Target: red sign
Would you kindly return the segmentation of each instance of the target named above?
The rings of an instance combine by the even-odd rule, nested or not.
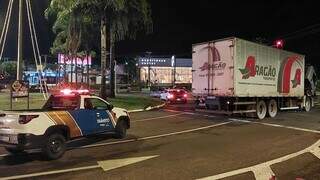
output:
[[[71,58],[73,57],[71,55],[59,54],[58,55],[58,63],[61,64],[66,64],[68,65],[73,64],[73,65],[77,63],[79,65],[91,65],[92,63],[92,57],[90,56],[84,56],[80,57],[80,56]]]

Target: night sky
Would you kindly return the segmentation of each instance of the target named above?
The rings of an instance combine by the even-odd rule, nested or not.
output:
[[[154,26],[154,30],[152,34],[147,35],[140,33],[136,40],[127,40],[117,43],[116,53],[121,56],[141,54],[146,51],[152,51],[154,55],[168,55],[175,54],[178,56],[191,57],[191,45],[195,43],[233,36],[239,37],[249,40],[254,40],[259,37],[265,39],[268,44],[278,38],[283,38],[286,42],[284,49],[305,54],[307,62],[319,66],[318,60],[320,57],[320,13],[315,2],[309,1],[291,1],[287,0],[279,1],[274,0],[262,1],[216,1],[210,0],[188,1],[150,0]],[[36,23],[41,45],[41,50],[43,54],[47,54],[52,41],[53,36],[42,12],[46,7],[48,2],[44,0],[33,0],[35,15],[37,15]],[[15,27],[13,25],[9,38],[10,45],[5,52],[5,56],[11,57],[15,57],[16,48]],[[0,0],[0,28],[2,28],[4,11],[9,0]],[[26,56],[30,56],[31,48],[30,41],[26,36],[25,40],[27,48],[25,50]],[[18,11],[17,7],[13,15],[16,16]],[[12,20],[17,22],[17,17]]]

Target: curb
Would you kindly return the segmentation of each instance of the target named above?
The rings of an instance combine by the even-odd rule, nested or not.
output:
[[[166,104],[167,103],[162,103],[162,104],[155,106],[152,107],[150,106],[144,109],[139,109],[127,111],[130,113],[138,112],[149,111],[155,109],[161,108],[165,106]]]

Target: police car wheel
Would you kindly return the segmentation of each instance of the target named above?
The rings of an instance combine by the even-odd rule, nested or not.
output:
[[[5,147],[5,148],[9,153],[14,154],[19,154],[24,152],[24,149],[19,148],[15,148]]]
[[[50,134],[43,148],[42,149],[43,154],[44,152],[45,157],[49,159],[50,160],[58,159],[59,158],[63,155],[66,150],[66,140],[64,136],[58,133]]]
[[[115,138],[122,139],[126,137],[127,125],[125,121],[120,121],[117,125],[115,131]]]

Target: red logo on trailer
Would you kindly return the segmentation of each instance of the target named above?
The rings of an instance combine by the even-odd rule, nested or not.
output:
[[[282,63],[279,75],[278,84],[278,91],[281,93],[289,93],[290,91],[290,83],[292,83],[292,88],[295,88],[301,85],[302,72],[302,68],[303,66],[301,63],[301,57],[300,57],[296,55],[288,57],[283,63]],[[300,68],[293,69],[293,67],[294,63],[298,63],[299,67]],[[291,80],[291,76],[293,72],[295,73],[294,78],[295,79]]]
[[[241,69],[239,69],[242,75],[242,79],[248,79],[250,77],[255,77],[256,75],[256,61],[254,56],[249,56],[247,59],[245,68]]]
[[[210,45],[202,49],[208,49],[208,59],[212,59],[213,64],[209,64],[209,62],[205,62],[201,67],[198,68],[202,71],[205,71],[210,69],[217,70],[224,69],[226,67],[226,63],[220,62],[221,61],[221,57],[219,52],[217,48],[208,44]],[[218,63],[213,63],[216,62]]]

